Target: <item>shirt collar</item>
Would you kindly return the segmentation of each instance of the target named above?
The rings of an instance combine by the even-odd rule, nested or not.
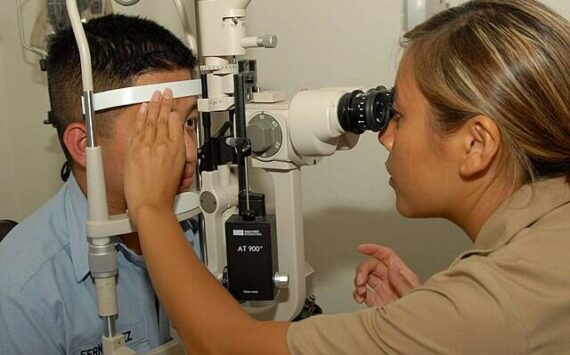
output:
[[[76,280],[78,283],[84,280],[89,273],[88,255],[89,245],[87,240],[86,225],[88,217],[88,207],[86,198],[76,181],[73,174],[71,174],[64,187],[65,191],[64,201],[65,207],[65,213],[67,220],[67,224],[70,241],[71,256]]]
[[[521,230],[531,225],[545,215],[555,209],[570,202],[570,186],[565,177],[560,177],[539,181],[535,183],[524,185],[505,201],[500,206],[490,217],[482,228],[476,239],[474,247],[479,250],[492,250],[509,243],[512,238]]]

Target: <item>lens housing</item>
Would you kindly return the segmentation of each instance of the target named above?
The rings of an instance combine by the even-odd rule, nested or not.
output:
[[[339,123],[344,130],[350,132],[357,134],[361,134],[368,130],[376,132],[384,130],[393,116],[393,111],[392,107],[393,99],[393,89],[388,89],[383,86],[379,86],[365,92],[361,90],[355,90],[342,96],[339,101],[338,112]]]

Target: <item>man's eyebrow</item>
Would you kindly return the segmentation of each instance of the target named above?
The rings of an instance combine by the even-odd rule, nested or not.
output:
[[[192,113],[192,112],[197,111],[198,105],[197,106],[197,101],[195,101],[188,109],[186,113],[186,117],[187,116]]]

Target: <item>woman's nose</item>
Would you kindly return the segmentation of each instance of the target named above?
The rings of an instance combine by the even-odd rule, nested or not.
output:
[[[392,148],[394,137],[395,122],[394,121],[390,121],[388,125],[384,131],[379,132],[378,137],[378,141],[390,152]]]

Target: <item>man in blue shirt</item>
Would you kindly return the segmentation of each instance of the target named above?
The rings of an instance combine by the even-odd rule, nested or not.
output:
[[[50,44],[47,65],[52,112],[51,122],[55,127],[72,173],[60,191],[41,208],[14,228],[0,244],[0,354],[102,354],[101,343],[103,324],[98,315],[94,285],[89,273],[86,228],[87,217],[85,153],[87,132],[81,112],[80,99],[82,92],[79,56],[73,33],[68,30],[56,34]],[[91,51],[95,92],[133,86],[185,80],[189,80],[196,61],[194,55],[172,33],[150,21],[134,17],[114,15],[95,19],[84,25]],[[145,266],[137,234],[121,235],[117,244],[119,272],[117,289],[119,313],[117,329],[125,335],[127,345],[137,352],[147,351],[169,340],[169,322],[156,297]],[[124,213],[127,208],[123,188],[123,164],[129,137],[140,104],[101,111],[96,117],[97,141],[103,152],[109,214]],[[196,163],[196,136],[195,127],[197,116],[196,97],[174,98],[173,110],[185,118],[186,160],[184,174],[179,186],[180,193],[190,187]],[[195,224],[187,220],[181,224],[197,251],[198,243]]]

